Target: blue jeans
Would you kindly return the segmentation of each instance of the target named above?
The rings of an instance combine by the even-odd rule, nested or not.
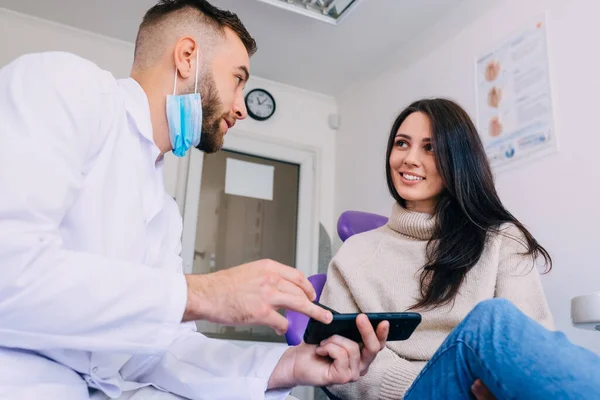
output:
[[[498,399],[600,399],[600,356],[571,343],[562,333],[549,331],[522,313],[507,300],[494,299],[485,301],[478,305],[450,335],[426,365],[405,396],[404,400],[451,399],[472,399],[471,387],[476,379],[481,379]]]

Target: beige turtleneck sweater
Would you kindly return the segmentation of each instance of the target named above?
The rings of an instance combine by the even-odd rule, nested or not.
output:
[[[329,387],[332,393],[344,399],[401,399],[420,371],[449,334],[480,301],[496,297],[506,298],[514,303],[520,310],[546,327],[553,329],[552,318],[545,299],[538,271],[531,257],[522,255],[526,248],[517,239],[523,238],[521,232],[512,224],[501,227],[504,234],[491,234],[480,260],[468,273],[453,304],[422,311],[422,322],[412,336],[406,341],[390,342],[378,355],[366,375],[354,383]],[[339,312],[345,313],[366,312],[404,312],[415,303],[420,294],[420,275],[426,260],[425,249],[434,227],[434,220],[430,215],[408,211],[396,204],[388,224],[376,230],[353,236],[345,242],[329,266],[327,282],[322,293],[321,302]]]

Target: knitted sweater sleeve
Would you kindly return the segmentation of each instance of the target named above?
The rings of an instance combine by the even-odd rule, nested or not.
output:
[[[497,280],[496,284],[495,297],[505,298],[509,300],[525,314],[548,329],[554,329],[553,319],[547,303],[536,262],[531,255],[525,255],[527,250],[525,238],[517,227],[512,224],[503,229]]]
[[[327,388],[334,394],[342,399],[401,399],[423,367],[423,363],[415,363],[404,359],[388,348],[384,348],[377,356],[370,366],[367,374],[355,382],[343,385],[334,385]],[[356,313],[360,312],[345,278],[343,267],[338,260],[334,259],[329,266],[327,281],[322,293],[320,302],[339,312],[348,313]]]

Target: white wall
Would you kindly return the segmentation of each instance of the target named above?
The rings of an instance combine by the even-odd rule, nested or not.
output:
[[[133,57],[133,45],[128,43],[94,34],[84,31],[21,14],[0,8],[0,66],[5,65],[13,59],[25,53],[56,50],[73,52],[96,63],[101,67],[111,72],[118,77],[128,77]]]
[[[597,94],[600,89],[600,57],[597,47],[600,30],[596,20],[600,10],[600,2],[585,0],[505,0],[496,2],[470,24],[456,24],[457,16],[468,12],[466,2],[426,35],[412,43],[406,54],[421,53],[421,57],[410,62],[405,59],[377,78],[351,89],[339,99],[342,126],[337,138],[336,189],[336,213],[349,209],[357,209],[389,214],[391,201],[385,185],[384,158],[386,142],[390,127],[398,112],[413,100],[430,96],[443,96],[455,99],[474,117],[475,109],[474,59],[544,11],[548,11],[550,64],[555,105],[556,128],[560,144],[560,152],[518,168],[498,173],[496,177],[497,187],[504,203],[533,233],[554,257],[554,270],[543,278],[547,296],[559,330],[564,330],[573,341],[600,353],[600,333],[578,330],[570,327],[570,299],[577,295],[600,290],[600,261],[595,250],[600,246],[600,210],[598,206],[600,191],[600,159],[597,154],[600,143],[597,115],[600,104]],[[396,59],[401,59],[402,49]]]
[[[259,122],[249,117],[235,125],[232,131],[263,137],[274,141],[279,144],[283,143],[316,152],[317,157],[316,176],[317,181],[318,213],[320,220],[332,238],[337,235],[334,230],[335,223],[334,206],[335,150],[336,131],[330,128],[328,121],[329,115],[337,113],[337,104],[334,98],[257,77],[252,77],[247,85],[246,92],[258,87],[268,90],[274,96],[276,103],[276,112],[268,121]]]
[[[269,121],[260,122],[249,119],[238,123],[234,129],[239,133],[247,133],[273,139],[279,142],[287,142],[297,146],[306,147],[317,152],[318,156],[317,174],[320,178],[318,183],[320,219],[332,236],[334,225],[333,203],[334,185],[334,132],[328,126],[328,114],[338,112],[334,98],[324,96],[253,76],[248,84],[248,90],[259,86],[268,90],[274,95],[277,105],[276,113]],[[89,59],[119,78],[128,76],[132,62],[133,52],[132,44],[17,13],[0,8],[0,67],[22,54],[39,51],[58,50],[69,51]],[[177,158],[168,154],[165,165],[165,183],[168,191],[174,195],[177,182]]]

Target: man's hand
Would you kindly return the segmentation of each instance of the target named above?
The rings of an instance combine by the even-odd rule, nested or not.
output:
[[[276,311],[281,308],[299,312],[324,323],[332,322],[332,314],[311,302],[317,297],[311,284],[301,272],[295,269],[270,260],[261,260],[206,275],[186,275],[188,290],[188,299],[183,321],[203,320],[230,325],[265,325],[271,327],[279,334],[286,333],[288,326],[288,320]]]
[[[474,382],[474,383],[471,388],[472,392],[477,400],[496,400],[496,399],[492,393],[484,384],[480,379],[479,379]]]
[[[359,315],[356,320],[357,325],[362,337],[364,345],[360,346],[355,342],[340,336],[333,336],[325,340],[318,346],[310,345],[303,343],[286,351],[275,368],[270,378],[268,389],[289,388],[299,385],[316,386],[325,386],[335,384],[343,384],[355,381],[367,373],[369,367],[379,352],[384,348],[389,331],[389,322],[385,321],[379,324],[376,333],[366,315]]]

